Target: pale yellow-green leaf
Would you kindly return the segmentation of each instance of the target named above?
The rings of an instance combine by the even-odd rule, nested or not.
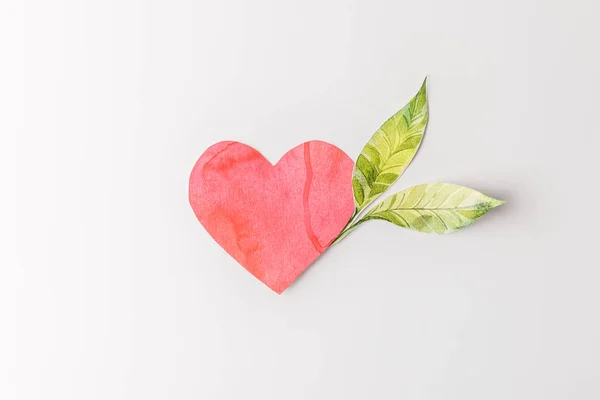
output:
[[[415,186],[386,198],[366,213],[360,222],[375,219],[385,220],[402,227],[422,232],[442,234],[453,232],[461,229],[471,224],[490,210],[504,203],[504,201],[497,200],[472,189],[448,183],[434,183]]]
[[[363,209],[382,194],[399,178],[413,158],[421,142],[428,119],[426,84],[425,80],[416,96],[403,108],[395,114],[382,125],[366,144],[358,158],[353,173],[353,180],[352,180],[355,205],[358,211]]]

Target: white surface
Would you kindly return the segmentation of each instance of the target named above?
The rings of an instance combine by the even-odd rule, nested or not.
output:
[[[2,263],[2,339],[0,363],[0,399],[45,399],[320,399],[595,400],[600,398],[600,348],[598,238],[598,145],[600,72],[598,6],[594,0],[422,1],[211,1],[3,1],[0,27],[3,46],[0,130],[9,173],[16,168],[17,214],[5,211],[9,224],[7,261]],[[469,229],[446,237],[430,236],[375,222],[364,225],[314,264],[283,296],[277,296],[253,278],[213,242],[194,217],[187,202],[187,174],[204,149],[218,140],[233,139],[249,143],[274,161],[294,145],[312,139],[331,141],[354,158],[376,128],[415,93],[426,73],[429,77],[431,122],[419,154],[395,188],[438,180],[467,185],[509,202]]]

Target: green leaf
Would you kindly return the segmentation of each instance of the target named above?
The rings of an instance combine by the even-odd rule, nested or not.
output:
[[[459,230],[471,224],[490,210],[504,203],[504,201],[497,200],[469,188],[447,183],[434,183],[415,186],[388,197],[367,212],[359,222],[375,219],[386,220],[404,228],[416,230],[421,232],[443,234]]]
[[[358,158],[353,173],[353,186],[355,205],[359,212],[372,202],[389,188],[399,178],[413,158],[421,142],[428,119],[426,84],[425,80],[416,96],[403,108],[395,114],[382,125],[366,144]]]

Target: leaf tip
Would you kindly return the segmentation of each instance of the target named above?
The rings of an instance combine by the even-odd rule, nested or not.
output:
[[[495,199],[492,198],[490,202],[490,209],[495,208],[502,205],[506,203],[506,201],[505,200],[501,200]]]

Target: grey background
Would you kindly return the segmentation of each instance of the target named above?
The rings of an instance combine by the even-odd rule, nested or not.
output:
[[[598,230],[598,94],[600,90],[598,2],[517,0],[329,1],[228,0],[224,1],[60,0],[3,2],[3,132],[15,133],[16,237],[12,262],[3,268],[5,322],[0,392],[5,399],[461,399],[600,399],[600,336],[597,246]],[[281,297],[274,294],[235,263],[202,229],[187,203],[187,178],[194,163],[207,146],[224,139],[240,140],[257,148],[273,162],[292,147],[311,138],[333,142],[354,158],[377,127],[414,95],[425,75],[429,76],[430,124],[417,158],[394,189],[438,180],[466,185],[509,202],[471,227],[451,236],[423,235],[380,222],[367,223],[322,257]]]

